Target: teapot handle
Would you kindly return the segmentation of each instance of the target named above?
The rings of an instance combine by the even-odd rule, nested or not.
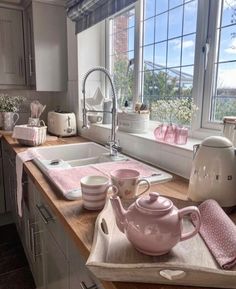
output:
[[[192,214],[193,215],[192,218],[194,218],[194,223],[195,227],[193,231],[185,233],[181,233],[180,241],[182,241],[190,238],[197,234],[200,228],[201,222],[201,218],[200,213],[197,207],[193,206],[188,206],[190,207],[183,208],[179,210],[179,218],[182,219],[186,215]]]

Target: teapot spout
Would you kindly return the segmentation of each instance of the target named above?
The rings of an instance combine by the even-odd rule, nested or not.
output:
[[[110,197],[110,199],[115,216],[116,220],[116,223],[120,231],[124,233],[125,225],[126,214],[126,210],[124,209],[122,205],[119,197],[115,195],[114,195]]]

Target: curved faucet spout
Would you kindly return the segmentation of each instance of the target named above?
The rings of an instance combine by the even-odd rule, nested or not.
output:
[[[113,105],[112,110],[109,112],[112,113],[112,125],[110,139],[108,143],[113,145],[115,147],[119,147],[116,137],[117,123],[117,97],[114,84],[111,76],[109,72],[106,68],[102,67],[95,67],[88,70],[83,79],[82,85],[83,101],[83,127],[88,127],[87,120],[87,113],[90,112],[98,112],[100,111],[86,109],[86,91],[85,87],[88,76],[93,72],[98,71],[102,72],[106,75],[109,80],[111,86],[112,92],[112,97]]]

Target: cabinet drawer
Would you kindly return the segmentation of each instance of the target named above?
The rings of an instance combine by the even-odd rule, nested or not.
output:
[[[66,251],[67,246],[66,239],[66,235],[63,227],[60,223],[56,216],[53,212],[51,208],[41,199],[36,203],[36,209],[38,213],[39,216],[45,225],[45,227],[50,234],[52,235],[56,242],[66,256]]]

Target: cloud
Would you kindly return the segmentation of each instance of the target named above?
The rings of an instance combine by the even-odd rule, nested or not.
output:
[[[183,41],[183,48],[187,48],[195,46],[194,45],[194,41],[192,40],[185,40],[187,41]]]
[[[234,69],[222,70],[224,69],[220,70],[218,78],[218,88],[236,88],[235,77],[236,73],[236,69]]]
[[[187,48],[195,46],[194,45],[194,41],[192,40],[186,40],[182,42],[183,48],[183,49]],[[173,41],[174,44],[176,48],[180,49],[181,47],[181,41],[179,38],[177,41],[177,39]]]
[[[229,9],[236,8],[236,4],[235,0],[226,0],[225,2],[224,0],[224,5],[223,9],[226,10],[224,9]]]
[[[227,47],[224,51],[229,54],[236,54],[236,38],[232,39],[232,40],[228,48]]]

